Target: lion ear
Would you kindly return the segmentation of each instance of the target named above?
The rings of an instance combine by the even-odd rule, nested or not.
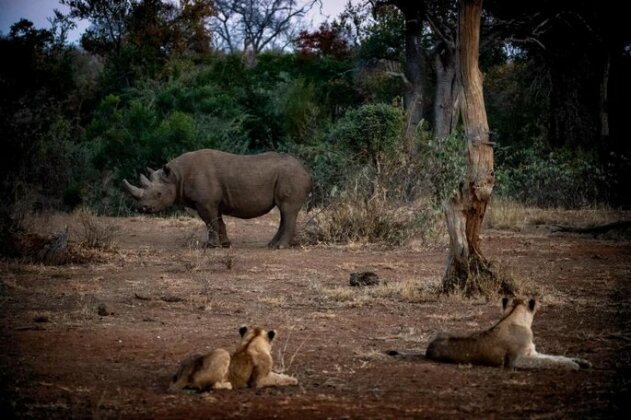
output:
[[[536,308],[537,310],[538,302],[536,301],[537,300],[533,298],[529,300],[528,304],[528,308],[530,311],[531,312],[535,312]]]
[[[241,337],[243,337],[247,331],[248,329],[248,327],[246,326],[241,326],[239,329],[239,333]]]
[[[269,330],[267,334],[270,341],[272,341],[276,335],[276,334],[275,330]]]
[[[502,309],[505,310],[506,310],[507,307],[510,301],[511,300],[507,297],[503,297],[501,302],[502,304]]]

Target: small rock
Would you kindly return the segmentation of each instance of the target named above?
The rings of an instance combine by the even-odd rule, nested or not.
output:
[[[97,308],[98,315],[103,316],[107,316],[112,315],[115,313],[114,309],[111,304],[105,303],[100,303]]]
[[[380,281],[379,277],[376,273],[372,272],[360,272],[356,273],[350,273],[350,285],[355,287],[372,286],[378,285]]]
[[[50,322],[50,320],[49,316],[44,314],[39,314],[41,315],[36,315],[33,319],[34,322],[39,323],[43,323]]]

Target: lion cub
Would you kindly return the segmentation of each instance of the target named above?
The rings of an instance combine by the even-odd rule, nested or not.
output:
[[[214,389],[226,389],[254,387],[297,385],[299,381],[295,378],[287,375],[272,372],[273,361],[271,354],[272,342],[277,333],[273,330],[267,331],[261,328],[250,328],[243,326],[238,330],[242,338],[235,352],[231,354],[225,349],[217,349],[204,355],[194,355],[183,361],[172,380],[169,391],[178,391],[186,388],[199,390]]]
[[[451,336],[444,334],[438,335],[429,345],[426,352],[426,358],[441,362],[460,363],[521,368],[545,368],[578,369],[582,367],[591,367],[590,363],[582,359],[542,354],[536,351],[531,327],[538,305],[536,299],[531,299],[527,302],[520,299],[503,298],[502,302],[503,315],[499,322],[489,329],[466,336]]]

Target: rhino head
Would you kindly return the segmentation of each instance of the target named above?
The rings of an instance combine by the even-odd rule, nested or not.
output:
[[[125,179],[123,181],[123,186],[125,190],[137,200],[140,211],[149,213],[160,211],[174,204],[177,192],[177,183],[173,171],[166,164],[162,169],[154,171],[148,168],[149,178],[141,174],[139,178],[141,187],[137,187],[131,184]]]

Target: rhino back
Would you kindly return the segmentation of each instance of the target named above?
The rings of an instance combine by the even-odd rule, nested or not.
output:
[[[223,214],[244,218],[258,217],[270,211],[281,199],[290,200],[295,196],[301,203],[311,187],[311,179],[303,165],[296,159],[288,155],[271,152],[255,155],[238,155],[210,149],[205,149],[187,153],[169,162],[171,166],[176,167],[180,174],[184,200],[195,203],[217,205]]]

